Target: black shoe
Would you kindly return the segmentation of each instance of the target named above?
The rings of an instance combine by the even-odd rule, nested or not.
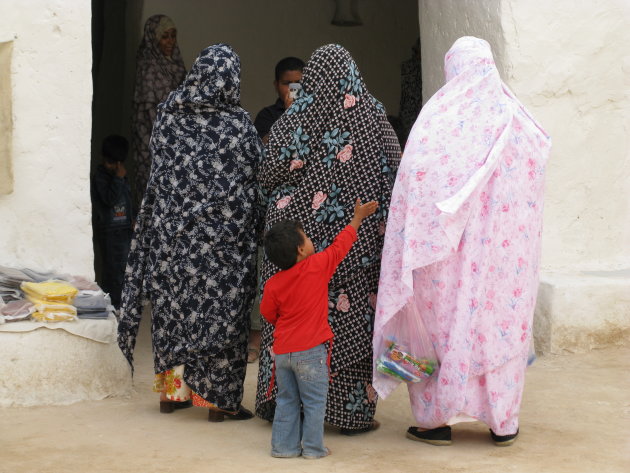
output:
[[[433,445],[440,446],[451,445],[451,426],[440,427],[424,431],[412,426],[407,430],[406,437],[412,440],[423,442]]]
[[[519,429],[518,428],[515,434],[501,436],[497,435],[491,430],[490,431],[492,439],[496,446],[508,446],[512,445],[515,441],[519,433]]]
[[[192,399],[187,401],[180,402],[176,401],[160,401],[160,413],[171,413],[178,409],[183,409],[187,408],[192,407]]]
[[[339,432],[343,435],[350,436],[357,435],[365,433],[376,430],[380,427],[380,422],[373,420],[369,426],[364,428],[356,429],[341,428]]]
[[[221,422],[226,419],[231,420],[245,420],[250,419],[254,416],[252,412],[245,408],[241,406],[237,412],[233,413],[221,410],[213,409],[209,409],[208,420],[210,422]]]

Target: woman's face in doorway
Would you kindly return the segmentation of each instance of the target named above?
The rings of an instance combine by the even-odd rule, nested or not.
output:
[[[171,57],[176,43],[177,34],[177,30],[175,28],[171,28],[163,33],[161,38],[159,40],[159,47],[161,51],[164,56]]]

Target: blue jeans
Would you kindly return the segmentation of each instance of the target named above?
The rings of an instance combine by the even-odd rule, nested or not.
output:
[[[329,378],[328,379],[327,350],[326,345],[322,344],[308,350],[275,356],[275,370],[277,387],[276,406],[272,430],[272,457],[295,457],[301,455],[314,458],[326,456],[327,451],[323,444],[324,424]],[[302,406],[304,416],[302,421],[300,405]]]

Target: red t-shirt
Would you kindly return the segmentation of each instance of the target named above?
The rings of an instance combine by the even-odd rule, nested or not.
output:
[[[357,237],[356,231],[349,224],[337,236],[331,245],[323,251],[308,257],[286,270],[279,271],[266,282],[260,307],[260,311],[267,321],[275,326],[273,350],[277,355],[307,350],[325,342],[334,336],[328,322],[328,284],[339,264],[347,254]]]

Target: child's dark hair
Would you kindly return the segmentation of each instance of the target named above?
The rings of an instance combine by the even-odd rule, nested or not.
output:
[[[286,57],[278,62],[275,68],[275,80],[278,81],[283,73],[287,71],[293,71],[297,70],[301,71],[305,68],[305,63],[301,59],[294,57]]]
[[[113,162],[124,162],[127,157],[129,146],[127,139],[119,135],[109,135],[103,140],[102,147],[102,154],[106,160]]]
[[[264,237],[264,248],[268,259],[283,270],[289,269],[296,263],[298,247],[304,243],[304,239],[301,232],[304,231],[301,222],[294,220],[284,220],[274,224],[266,233]]]

